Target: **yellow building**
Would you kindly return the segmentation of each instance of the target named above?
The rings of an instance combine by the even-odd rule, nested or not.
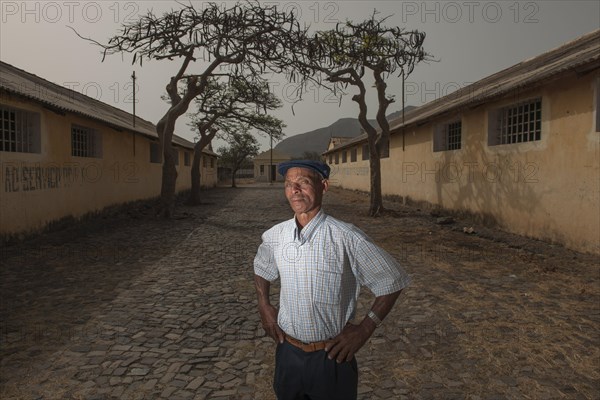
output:
[[[162,163],[162,156],[154,124],[136,117],[135,126],[131,114],[74,91],[67,89],[0,61],[0,158],[2,186],[0,190],[0,237],[5,239],[14,235],[40,232],[50,223],[66,217],[78,217],[100,211],[108,206],[156,197],[160,194]],[[189,189],[191,185],[190,168],[193,155],[193,143],[175,135],[173,140],[178,166],[177,192]],[[203,155],[202,182],[204,186],[216,186],[216,154],[207,150]]]
[[[571,248],[592,253],[600,252],[600,29],[551,51],[508,68],[406,114],[404,123],[399,119],[392,121],[389,156],[381,160],[382,186],[383,194],[400,196],[405,200],[472,215],[510,232],[559,243]],[[332,184],[349,189],[369,191],[369,166],[366,136],[362,136],[323,153],[332,169]]]
[[[268,150],[257,155],[254,159],[254,177],[257,182],[283,181],[283,178],[277,172],[277,166],[283,162],[288,161],[292,158],[288,155],[275,149],[271,150]]]

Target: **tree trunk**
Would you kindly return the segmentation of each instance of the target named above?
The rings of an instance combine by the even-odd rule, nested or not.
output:
[[[191,173],[191,192],[187,204],[193,206],[201,204],[201,169],[202,151],[212,140],[216,134],[217,130],[215,129],[204,126],[199,126],[199,131],[201,136],[199,141],[195,144]]]
[[[370,150],[371,186],[370,215],[373,216],[380,214],[383,209],[381,177],[381,170],[380,163],[384,147],[389,158],[390,147],[389,144],[390,130],[386,115],[388,106],[394,101],[386,97],[386,90],[387,86],[382,77],[383,71],[375,70],[374,75],[378,97],[378,108],[376,118],[381,131],[379,135],[375,133],[373,143],[369,143]]]
[[[194,147],[193,159],[192,163],[191,172],[191,190],[189,198],[186,204],[193,206],[199,205],[201,202],[201,167],[200,169],[202,152],[201,142],[197,142]]]
[[[365,97],[366,89],[361,81],[357,85],[361,93],[352,97],[353,101],[357,102],[359,106],[359,114],[358,119],[361,126],[367,134],[369,147],[370,161],[370,200],[369,215],[373,217],[378,216],[383,209],[381,183],[380,160],[380,152],[377,143],[377,130],[368,122],[367,115],[367,107]]]
[[[201,84],[197,86],[198,80],[194,77],[187,79],[187,90],[183,98],[178,95],[177,88],[178,82],[192,58],[192,52],[186,58],[177,76],[171,78],[170,82],[166,88],[168,94],[171,100],[171,106],[166,113],[157,124],[157,132],[161,146],[163,150],[163,172],[161,188],[160,208],[158,214],[165,218],[171,218],[174,214],[177,172],[175,167],[174,150],[172,146],[172,139],[174,134],[176,119],[186,112],[191,102],[206,86],[206,81],[204,78]]]
[[[369,161],[370,169],[370,200],[369,215],[373,217],[378,216],[383,210],[381,179],[380,156],[375,141],[369,138],[369,149],[370,157]]]
[[[235,181],[235,175],[237,171],[237,170],[233,171],[232,172],[232,186],[230,187],[235,188],[237,187]]]
[[[159,215],[166,218],[170,218],[174,215],[175,201],[177,171],[175,165],[175,161],[173,153],[173,148],[167,143],[168,149],[164,153],[164,159],[162,171],[162,175],[161,194]]]

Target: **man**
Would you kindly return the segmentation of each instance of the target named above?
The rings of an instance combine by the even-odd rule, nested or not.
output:
[[[285,177],[285,194],[294,213],[294,218],[275,226],[264,233],[254,262],[255,282],[262,325],[267,334],[277,342],[274,388],[278,400],[331,399],[357,399],[358,372],[355,354],[366,342],[392,308],[402,289],[408,285],[410,280],[406,273],[390,255],[376,245],[359,229],[325,214],[321,209],[323,194],[327,191],[330,168],[324,163],[307,160],[280,163],[279,173]],[[367,315],[358,326],[348,322],[354,318],[356,304],[361,285],[366,285],[377,297]],[[281,284],[279,310],[270,304],[269,293],[270,283],[278,278]]]

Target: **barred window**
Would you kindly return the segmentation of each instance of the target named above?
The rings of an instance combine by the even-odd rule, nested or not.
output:
[[[202,163],[204,168],[207,168],[208,166],[208,156],[204,155],[202,155]]]
[[[541,108],[542,102],[541,98],[537,98],[492,111],[489,118],[489,128],[488,144],[492,146],[494,145],[509,144],[536,141],[541,139],[542,114]]]
[[[262,164],[260,166],[260,175],[263,176],[264,176],[265,166],[266,165]]]
[[[178,166],[179,164],[179,150],[176,148],[173,149],[174,164]]]
[[[382,142],[381,149],[380,158],[388,158],[389,156],[389,147],[390,143],[389,140],[389,136],[388,139],[386,141]]]
[[[331,154],[329,154],[329,164],[333,164],[333,155]]]
[[[156,142],[150,142],[150,162],[153,163],[161,163],[162,161],[162,153],[160,147],[160,143]]]
[[[94,157],[98,158],[101,157],[101,142],[99,133],[95,130],[91,128],[77,125],[72,125],[71,132],[71,152],[72,156],[81,157]]]
[[[24,110],[0,106],[0,151],[11,152],[36,153],[40,153],[40,136],[40,114]]]
[[[190,152],[186,151],[184,153],[184,166],[189,166],[191,165],[190,158]]]
[[[335,164],[339,164],[339,152],[336,152],[335,155]]]
[[[343,150],[345,151],[342,151],[342,163],[346,163],[347,161],[347,151]]]
[[[362,160],[369,160],[370,158],[369,146],[368,143],[367,144],[363,144],[362,149]]]
[[[215,160],[212,156],[210,159],[210,167],[211,169],[214,168],[214,164]]]
[[[450,122],[437,125],[434,132],[434,139],[433,143],[434,147],[434,152],[442,151],[455,150],[461,149],[462,127],[462,120],[455,120]]]
[[[357,160],[357,149],[355,146],[351,151],[350,161],[352,162],[356,162]]]

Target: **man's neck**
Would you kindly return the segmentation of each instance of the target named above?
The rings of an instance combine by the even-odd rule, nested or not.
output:
[[[296,224],[299,230],[302,230],[319,212],[321,208],[319,207],[304,213],[296,214],[295,216]]]

